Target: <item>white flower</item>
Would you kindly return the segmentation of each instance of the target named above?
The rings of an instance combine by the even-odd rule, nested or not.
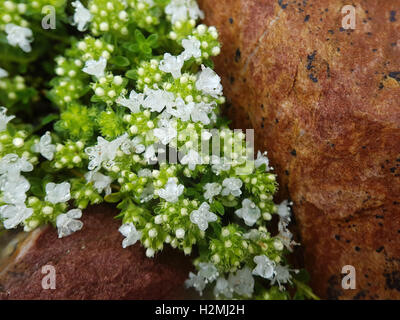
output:
[[[100,193],[104,191],[105,191],[105,195],[107,195],[111,194],[112,190],[111,189],[111,184],[113,180],[111,177],[102,174],[98,172],[95,172],[91,171],[87,173],[86,172],[85,177],[88,183],[92,182],[95,189]]]
[[[252,201],[248,199],[244,199],[242,202],[242,208],[235,211],[235,214],[240,218],[242,218],[247,226],[253,226],[260,217],[261,215],[260,210]]]
[[[132,151],[138,154],[140,154],[144,152],[146,148],[142,143],[141,145],[142,139],[142,137],[138,136],[131,140],[127,139],[121,144],[121,152],[122,150],[125,154],[129,155],[133,152]]]
[[[178,201],[179,196],[181,196],[184,190],[184,186],[181,184],[177,185],[176,181],[177,180],[173,178],[169,178],[167,183],[166,184],[163,189],[159,189],[157,192],[159,196],[168,202],[170,202],[174,203]]]
[[[191,149],[181,160],[181,164],[186,165],[188,165],[189,169],[193,171],[194,169],[195,171],[196,166],[201,164],[202,161],[200,156],[199,153],[194,150]]]
[[[15,177],[7,179],[0,189],[3,191],[3,202],[10,204],[21,204],[25,202],[26,198],[26,193],[30,188],[30,184],[27,179],[20,175],[13,176]]]
[[[3,224],[6,229],[11,229],[16,227],[25,220],[29,218],[33,213],[33,209],[31,208],[27,208],[25,204],[18,204],[16,205],[5,205],[0,207],[0,216],[3,220],[4,218]]]
[[[210,119],[208,115],[212,110],[213,109],[213,105],[211,104],[207,104],[203,102],[196,104],[191,113],[191,117],[194,122],[200,122],[206,125],[210,124]]]
[[[229,285],[233,290],[236,293],[241,296],[251,297],[253,293],[254,289],[254,279],[251,272],[250,268],[246,267],[242,269],[237,271],[236,274],[230,274],[228,279],[229,283]]]
[[[0,79],[3,78],[7,77],[9,75],[7,71],[1,68],[0,69]]]
[[[287,283],[291,283],[291,279],[292,277],[290,273],[290,268],[289,270],[288,266],[276,265],[275,270],[275,275],[272,280],[271,283],[273,285],[276,283],[274,282],[279,282],[278,283],[280,290],[283,290],[285,288],[282,286],[282,282],[283,284]],[[297,271],[298,273],[298,270],[294,270],[295,272]]]
[[[213,222],[217,221],[217,217],[214,213],[209,211],[210,207],[208,203],[204,202],[200,205],[200,206],[198,210],[194,210],[190,215],[190,219],[192,223],[196,224],[199,228],[199,229],[203,231],[207,230],[209,222]]]
[[[217,297],[222,295],[223,296],[229,299],[231,299],[233,296],[233,290],[229,282],[225,278],[221,277],[217,279],[216,284],[214,288],[214,295],[217,296]]]
[[[46,190],[46,195],[45,200],[55,204],[69,201],[71,197],[70,190],[70,183],[66,182],[63,182],[59,184],[56,184],[52,182],[48,183],[47,183],[45,188]]]
[[[116,103],[128,108],[132,113],[136,113],[140,112],[140,106],[143,105],[144,101],[144,94],[142,93],[136,93],[133,89],[130,93],[129,99],[127,99],[123,97],[119,97],[116,101]]]
[[[177,137],[177,131],[175,127],[174,126],[174,121],[172,120],[161,119],[159,122],[159,128],[154,129],[154,136],[158,138],[160,142],[164,145],[166,145],[172,141],[173,139]]]
[[[204,197],[207,200],[211,203],[213,201],[213,197],[219,195],[222,189],[222,186],[218,183],[208,183],[204,185],[203,188],[205,190]]]
[[[219,76],[211,69],[202,65],[202,71],[199,73],[198,78],[196,82],[196,88],[206,94],[210,95],[215,98],[216,98],[221,95],[222,95],[222,90],[223,88],[220,82],[221,80]]]
[[[18,155],[11,153],[6,155],[0,160],[0,174],[6,174],[10,177],[19,175],[21,171],[24,172],[29,172],[33,170],[33,165],[29,162],[23,157],[21,159]]]
[[[136,227],[132,224],[134,223],[124,223],[119,229],[119,231],[125,238],[122,243],[122,247],[125,248],[129,246],[134,245],[141,237],[141,232],[136,230]]]
[[[184,61],[183,57],[179,56],[173,56],[168,53],[164,53],[164,58],[160,63],[159,69],[164,72],[167,73],[171,73],[174,79],[180,78],[181,74],[181,70],[183,66],[184,62]]]
[[[187,39],[183,39],[182,42],[182,46],[185,50],[181,53],[182,58],[186,61],[193,57],[196,58],[200,58],[202,53],[200,48],[201,44],[199,40],[195,37],[190,35]]]
[[[85,149],[86,154],[88,154],[90,162],[88,166],[89,170],[98,170],[104,162],[109,168],[113,165],[113,161],[116,156],[118,149],[124,141],[128,138],[128,134],[126,132],[125,134],[111,141],[108,141],[103,138],[99,136],[97,140],[97,145]]]
[[[202,293],[205,288],[207,283],[206,282],[205,278],[199,275],[193,274],[195,273],[190,272],[189,275],[189,279],[186,280],[185,283],[186,288],[192,287],[198,291],[201,296],[202,294]]]
[[[212,281],[216,280],[219,275],[219,273],[215,265],[211,263],[205,263],[203,262],[198,264],[199,270],[198,275],[202,277],[206,280],[207,283],[214,282]]]
[[[278,228],[279,233],[277,236],[281,241],[286,248],[291,252],[292,250],[292,246],[297,245],[298,245],[298,243],[292,240],[293,235],[292,234],[288,228],[287,228],[291,220],[290,216],[291,216],[290,208],[287,200],[284,200],[278,207],[278,213],[279,217]]]
[[[39,153],[48,160],[52,160],[54,156],[54,154],[56,150],[56,146],[52,144],[51,143],[51,137],[50,132],[46,132],[40,139],[39,143],[36,144],[32,146],[32,151],[38,153]]]
[[[6,115],[7,109],[4,107],[0,107],[0,132],[6,130],[8,122],[15,118],[15,115],[9,116]]]
[[[263,255],[259,255],[254,257],[253,261],[257,264],[252,273],[255,275],[257,275],[270,280],[274,277],[275,273],[275,262],[271,261],[267,256]]]
[[[149,169],[143,168],[145,169],[141,169],[139,170],[137,175],[139,176],[137,177],[152,177],[152,171]]]
[[[29,28],[23,27],[21,27],[11,23],[10,23],[5,26],[5,30],[7,34],[7,40],[10,45],[14,47],[18,45],[24,52],[29,52],[31,51],[31,47],[30,43],[34,40],[32,38],[33,34],[32,32]]]
[[[67,212],[67,213],[58,215],[56,220],[56,224],[58,231],[58,237],[61,238],[68,236],[82,229],[84,223],[79,220],[78,220],[82,215],[82,211],[79,209],[72,209]]]
[[[157,90],[150,89],[146,87],[144,92],[147,97],[145,99],[142,104],[144,108],[149,109],[153,112],[161,112],[165,107],[170,108],[174,105],[174,97],[173,93],[162,90],[157,89]]]
[[[212,167],[212,171],[218,175],[219,175],[221,171],[229,171],[231,166],[229,162],[225,157],[221,158],[215,155],[212,155],[211,160]]]
[[[73,18],[73,24],[71,25],[77,25],[77,29],[82,32],[86,30],[87,28],[88,23],[92,20],[93,17],[89,10],[84,7],[80,1],[76,1],[71,3],[71,5],[75,8],[75,12]]]
[[[145,152],[143,156],[144,156],[145,160],[150,164],[152,162],[157,161],[157,158],[154,145],[151,145],[147,147]]]
[[[188,18],[196,20],[199,18],[204,19],[204,14],[199,8],[195,0],[172,0],[165,8],[165,13],[171,16],[171,22],[174,24],[179,21],[183,21],[188,19]]]
[[[225,178],[222,184],[224,188],[222,191],[222,195],[225,196],[227,196],[231,194],[236,197],[240,196],[242,194],[241,189],[241,188],[243,184],[242,180],[241,180],[237,178]]]
[[[266,171],[269,171],[269,159],[266,157],[267,153],[268,152],[264,152],[263,155],[259,150],[257,154],[257,159],[255,161],[255,167],[257,168],[264,164],[266,165]]]
[[[187,104],[186,105],[185,101],[181,98],[180,97],[175,100],[175,105],[174,105],[176,109],[173,109],[172,106],[171,106],[167,108],[167,112],[173,116],[174,116],[181,119],[181,120],[186,122],[190,120],[191,114],[195,106],[194,102],[191,102]]]
[[[87,61],[86,62],[84,67],[82,71],[90,75],[92,75],[98,78],[99,78],[103,77],[105,73],[105,69],[107,65],[107,61],[104,57],[100,57],[97,61],[92,59]]]
[[[153,183],[149,183],[143,190],[143,191],[140,195],[140,202],[142,203],[150,201],[154,196],[154,188],[152,184]]]

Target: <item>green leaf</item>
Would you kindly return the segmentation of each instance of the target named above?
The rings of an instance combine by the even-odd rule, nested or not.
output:
[[[116,56],[114,57],[113,57],[111,62],[118,67],[126,67],[130,65],[130,63],[129,59],[123,56]]]
[[[136,70],[130,69],[132,70],[128,70],[125,74],[126,78],[130,79],[135,80],[137,79],[137,75]]]
[[[216,211],[217,212],[221,215],[224,215],[225,212],[224,207],[219,201],[213,201],[213,203],[211,205],[212,211]]]
[[[109,203],[118,203],[121,199],[121,193],[117,192],[118,193],[113,193],[108,195],[104,197],[104,200]]]

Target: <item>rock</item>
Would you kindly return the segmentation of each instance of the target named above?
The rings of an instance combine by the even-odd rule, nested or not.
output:
[[[110,206],[103,205],[86,209],[82,218],[84,225],[82,230],[66,238],[58,239],[56,229],[50,226],[35,230],[28,235],[9,259],[0,266],[0,299],[173,299],[182,298],[185,294],[183,285],[191,268],[191,260],[169,248],[165,248],[163,252],[152,259],[146,258],[144,249],[139,244],[123,249],[121,245],[123,237],[118,231],[120,221],[113,218],[118,212]],[[48,275],[48,271],[42,274],[42,267],[47,265],[54,266],[56,274],[56,290],[42,289],[42,279]]]
[[[215,61],[217,71],[222,77],[224,92],[228,99],[228,114],[235,128],[255,128],[256,144],[260,149],[266,149],[279,178],[281,199],[290,196],[294,204],[294,213],[300,229],[301,240],[304,247],[306,268],[311,273],[313,290],[323,298],[338,299],[400,299],[400,67],[400,14],[398,0],[378,1],[374,0],[354,1],[356,22],[355,30],[342,29],[342,0],[295,1],[281,0],[244,0],[230,1],[199,0],[200,6],[205,12],[205,23],[217,26],[223,44],[222,53]],[[341,272],[344,265],[353,265],[356,273],[356,289],[344,290],[341,283],[344,276]]]

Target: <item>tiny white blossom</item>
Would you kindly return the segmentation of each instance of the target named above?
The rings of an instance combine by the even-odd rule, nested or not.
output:
[[[259,276],[270,280],[274,277],[275,273],[275,262],[270,260],[267,256],[263,255],[258,255],[260,256],[255,256],[253,260],[257,264],[252,273]]]
[[[104,57],[100,57],[99,60],[93,60],[93,59],[86,61],[85,65],[82,71],[90,75],[92,75],[98,78],[99,78],[103,77],[105,73],[105,69],[107,65],[107,61]]]
[[[195,171],[196,166],[201,164],[202,161],[200,156],[199,153],[194,150],[191,149],[181,160],[181,164],[186,165],[188,165],[188,168],[193,171],[194,169]]]
[[[167,183],[166,184],[163,189],[159,189],[157,192],[159,196],[168,202],[170,202],[174,203],[178,201],[178,199],[182,194],[184,190],[184,186],[181,184],[177,185],[176,181],[177,180],[173,178],[169,178]]]
[[[181,53],[181,55],[184,60],[188,60],[193,57],[194,58],[200,58],[202,53],[200,48],[201,44],[199,40],[195,37],[190,35],[187,39],[183,39],[182,42],[182,46],[185,50]]]
[[[69,201],[71,197],[70,190],[70,183],[66,182],[61,182],[63,183],[58,184],[52,182],[48,183],[47,183],[45,188],[46,190],[46,195],[45,200],[50,202],[54,204],[61,203]]]
[[[205,288],[207,283],[206,282],[205,278],[199,275],[197,275],[192,272],[190,272],[189,275],[189,279],[186,280],[185,283],[186,288],[188,288],[192,287],[198,291],[201,296],[202,294],[202,293]]]
[[[93,16],[88,9],[84,7],[80,1],[75,1],[70,4],[75,8],[75,12],[73,18],[73,24],[71,25],[77,25],[77,29],[82,32],[86,30],[89,23],[92,20]]]
[[[224,188],[222,191],[222,195],[225,196],[227,196],[231,194],[236,197],[240,196],[242,194],[241,189],[241,188],[243,184],[242,180],[237,178],[225,178],[222,184]]]
[[[290,216],[291,216],[290,208],[287,200],[284,200],[278,207],[278,212],[277,212],[279,216],[278,229],[279,233],[277,236],[281,241],[286,248],[291,252],[293,251],[292,246],[297,245],[298,245],[298,243],[292,240],[293,235],[292,234],[288,228],[288,226],[291,220]]]
[[[168,113],[180,119],[185,122],[190,120],[191,114],[195,106],[194,102],[191,102],[187,104],[185,102],[182,98],[178,97],[175,101],[174,105],[176,109],[173,109],[172,106],[168,107],[167,110]]]
[[[25,202],[26,198],[26,193],[30,188],[30,184],[27,179],[20,175],[17,175],[5,180],[5,183],[1,187],[1,191],[3,191],[3,202],[10,204],[21,204]]]
[[[108,141],[103,138],[99,136],[97,140],[97,145],[85,149],[86,154],[88,154],[90,162],[89,163],[88,169],[97,171],[103,163],[110,167],[113,165],[113,161],[116,156],[118,149],[124,141],[128,138],[128,134],[126,132],[125,134],[111,141]]]
[[[199,73],[198,78],[196,82],[196,88],[206,94],[210,95],[215,98],[216,98],[221,95],[222,95],[222,90],[223,88],[221,82],[221,78],[211,69],[202,65],[202,71]]]
[[[46,132],[40,139],[40,141],[36,144],[32,146],[32,151],[38,153],[39,153],[45,158],[50,161],[53,159],[55,151],[56,151],[56,146],[52,144],[51,143],[51,137],[50,132]]]
[[[162,119],[159,122],[159,128],[154,129],[154,136],[158,138],[160,142],[164,145],[166,145],[172,141],[173,139],[177,137],[177,131],[175,127],[174,126],[174,121],[170,120]]]
[[[5,205],[0,207],[0,216],[3,220],[4,218],[3,224],[6,229],[12,229],[16,227],[25,220],[29,218],[33,213],[33,209],[31,208],[27,208],[26,205],[22,203],[23,204],[11,205]]]
[[[203,188],[205,190],[204,197],[207,200],[211,203],[213,201],[213,197],[218,195],[221,193],[222,187],[219,183],[208,183],[204,185]]]
[[[33,165],[29,162],[23,157],[21,159],[18,155],[11,153],[4,156],[4,157],[0,159],[0,174],[6,174],[10,177],[19,175],[21,171],[22,172],[29,172],[33,170]]]
[[[235,213],[238,217],[243,219],[246,225],[251,226],[253,226],[260,217],[261,215],[260,210],[252,201],[248,199],[244,199],[242,202],[242,208],[235,211]]]
[[[202,262],[198,264],[199,270],[198,275],[202,277],[206,280],[207,283],[210,283],[216,280],[219,275],[219,273],[215,265],[211,263],[206,263]]]
[[[188,19],[188,18],[196,20],[199,18],[204,19],[204,14],[199,8],[195,0],[172,0],[165,8],[165,13],[171,17],[171,22],[174,24],[179,21],[184,21]]]
[[[92,182],[95,189],[100,193],[104,191],[105,191],[105,195],[107,195],[111,194],[112,190],[111,189],[111,184],[113,180],[111,177],[104,175],[99,172],[95,172],[91,171],[87,173],[86,172],[85,177],[88,183]]]
[[[18,45],[24,52],[29,52],[31,51],[31,47],[30,43],[34,40],[32,38],[33,34],[31,30],[31,29],[25,27],[21,27],[11,23],[10,23],[5,26],[5,30],[7,34],[7,40],[10,45],[14,47]]]
[[[174,79],[180,78],[181,74],[181,70],[183,66],[184,62],[184,61],[183,57],[179,56],[173,56],[168,53],[164,53],[164,58],[160,63],[159,69],[164,72],[167,73],[171,73]]]
[[[0,68],[0,79],[3,78],[8,77],[9,74],[8,73],[5,69]]]
[[[200,122],[206,125],[210,124],[211,120],[210,122],[209,114],[213,109],[213,104],[209,104],[202,102],[197,104],[196,104],[191,113],[191,117],[194,122]]]
[[[213,172],[218,175],[222,172],[220,171],[229,171],[231,166],[229,162],[225,157],[221,158],[215,155],[212,155],[211,159],[212,169]]]
[[[190,215],[190,219],[192,223],[196,224],[199,228],[199,229],[203,231],[207,230],[209,222],[213,222],[217,221],[217,217],[214,213],[209,211],[210,207],[208,203],[204,202],[200,205],[200,206],[198,210],[194,210]]]
[[[140,106],[143,105],[144,101],[144,94],[142,93],[136,93],[133,89],[130,93],[129,99],[127,99],[123,97],[119,97],[116,101],[116,103],[128,108],[132,113],[136,113],[140,112]]]
[[[119,231],[125,238],[122,243],[122,247],[125,248],[129,246],[134,245],[141,237],[141,232],[136,230],[136,227],[132,224],[134,223],[124,223],[119,229]]]
[[[284,287],[281,285],[287,283],[292,283],[291,279],[292,277],[290,273],[290,268],[289,270],[288,266],[276,265],[275,270],[275,275],[273,278],[271,282],[271,285],[274,285],[277,281],[280,289],[280,290],[284,290]],[[298,270],[293,270],[296,272],[298,272]]]
[[[15,118],[15,115],[9,116],[6,115],[7,109],[4,107],[0,107],[0,132],[6,130],[8,122]]]
[[[255,167],[257,168],[264,164],[266,165],[266,171],[268,171],[270,170],[269,165],[269,160],[266,155],[267,155],[267,152],[265,152],[262,154],[259,150],[257,154],[257,159],[255,161]]]
[[[58,215],[56,220],[56,224],[58,231],[58,237],[61,238],[68,236],[82,229],[83,225],[82,221],[78,220],[82,215],[82,211],[79,209],[72,209],[67,212],[67,213]]]
[[[246,267],[242,269],[237,271],[236,274],[231,273],[229,276],[228,281],[229,281],[229,285],[233,290],[236,293],[241,296],[251,297],[253,293],[254,289],[254,279],[251,272],[250,268]]]
[[[142,104],[144,108],[148,109],[153,112],[162,112],[165,107],[170,108],[174,105],[174,99],[175,101],[174,95],[173,93],[162,90],[157,89],[157,90],[150,89],[146,87],[144,91],[146,96],[146,97]]]
[[[149,163],[156,161],[157,161],[157,158],[155,149],[154,145],[151,145],[147,147],[145,152],[143,156],[145,156],[144,157],[148,164]]]
[[[225,278],[221,277],[217,279],[216,284],[214,288],[214,295],[217,297],[221,296],[221,295],[229,299],[231,299],[233,296],[233,288],[231,287],[229,282]]]

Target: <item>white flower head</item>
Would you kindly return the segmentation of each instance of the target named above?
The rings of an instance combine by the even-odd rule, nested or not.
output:
[[[92,182],[95,189],[100,193],[104,191],[105,191],[105,195],[107,195],[111,194],[112,190],[111,189],[111,184],[113,180],[111,177],[101,174],[103,173],[90,171],[84,175],[88,183]]]
[[[275,275],[271,281],[271,284],[274,285],[277,281],[280,289],[281,290],[285,289],[284,288],[281,284],[292,283],[291,279],[292,277],[290,273],[290,268],[289,270],[288,266],[276,265],[275,270]],[[297,270],[291,270],[297,272],[299,271]]]
[[[202,160],[198,152],[192,149],[180,160],[181,164],[186,165],[188,165],[188,168],[193,171],[194,169],[195,171],[196,166],[201,164],[202,162]]]
[[[18,155],[11,153],[6,155],[0,160],[0,174],[6,174],[10,177],[17,176],[22,172],[29,172],[33,170],[33,165],[23,157],[21,159]]]
[[[128,137],[127,132],[125,134],[111,141],[108,141],[103,138],[99,136],[97,140],[97,145],[85,149],[86,154],[88,154],[90,162],[89,163],[88,169],[97,171],[103,163],[109,167],[113,165],[113,161],[116,156],[118,149],[122,144]]]
[[[18,46],[25,52],[30,52],[31,50],[31,46],[30,44],[33,40],[32,36],[33,36],[31,29],[25,27],[21,27],[11,23],[10,23],[5,26],[5,30],[7,34],[7,40],[10,45],[16,47],[14,46]]]
[[[257,264],[252,273],[255,275],[271,280],[274,277],[275,273],[275,262],[270,260],[267,256],[263,255],[258,255],[260,256],[255,256],[253,260]]]
[[[236,197],[240,196],[242,194],[241,189],[241,188],[243,184],[242,180],[237,178],[225,178],[222,184],[224,188],[222,191],[222,195],[225,196],[227,196],[231,194]]]
[[[201,296],[202,294],[202,293],[205,288],[207,283],[206,282],[205,278],[199,275],[193,274],[195,273],[190,272],[189,275],[189,279],[186,280],[185,283],[186,288],[188,288],[192,287],[198,291]]]
[[[80,1],[75,1],[70,4],[75,8],[75,12],[73,17],[73,21],[72,25],[77,25],[77,29],[82,32],[86,30],[89,23],[92,20],[93,16],[88,9],[84,7]]]
[[[214,281],[218,278],[219,274],[219,273],[216,267],[213,263],[206,263],[202,262],[198,264],[199,270],[198,275],[202,277],[206,280],[207,283],[210,283]]]
[[[201,47],[201,43],[200,42],[197,38],[193,36],[189,36],[187,39],[183,39],[182,42],[182,46],[185,50],[181,53],[181,57],[186,61],[193,57],[194,58],[200,58],[202,53],[200,47]]]
[[[56,224],[58,231],[58,237],[61,238],[68,236],[82,229],[83,225],[83,222],[77,219],[80,219],[82,215],[82,211],[79,209],[72,209],[67,212],[67,213],[58,215],[56,220]]]
[[[177,137],[177,131],[174,125],[176,123],[172,120],[161,119],[159,122],[159,128],[155,128],[154,131],[154,136],[157,137],[162,144],[165,145],[169,144],[171,141]]]
[[[202,102],[197,104],[196,104],[191,113],[191,117],[194,122],[200,122],[205,125],[207,125],[211,123],[209,115],[213,109],[213,105],[216,103],[209,104]]]
[[[16,227],[25,220],[29,218],[33,213],[33,209],[31,208],[27,208],[25,204],[21,203],[23,204],[11,205],[5,205],[0,207],[0,216],[3,220],[4,218],[3,224],[6,229],[12,229]]]
[[[132,113],[136,113],[140,112],[140,106],[143,105],[144,101],[144,94],[142,93],[136,93],[133,89],[130,93],[129,100],[122,96],[120,97],[116,100],[116,103],[128,108]]]
[[[7,181],[0,187],[3,192],[3,202],[10,204],[16,204],[16,205],[24,203],[26,199],[26,193],[30,188],[30,184],[27,179],[20,175],[17,175],[5,180]]]
[[[151,162],[157,161],[157,158],[155,149],[154,145],[151,145],[147,147],[146,150],[143,155],[148,164],[153,163]]]
[[[6,115],[7,109],[4,107],[0,107],[0,132],[6,130],[8,122],[15,118],[15,115],[9,116]]]
[[[260,210],[252,201],[248,199],[244,199],[242,202],[242,208],[235,211],[235,214],[240,218],[242,218],[247,226],[253,226],[260,217],[261,215]]]
[[[93,60],[93,59],[86,61],[85,65],[82,71],[88,74],[96,77],[99,78],[103,77],[105,73],[105,69],[107,65],[107,61],[104,57],[100,57],[99,60]]]
[[[149,89],[147,86],[144,91],[146,96],[146,97],[142,104],[144,108],[148,109],[153,112],[162,112],[165,107],[170,108],[174,105],[174,99],[175,101],[174,95],[173,93],[162,90],[156,89],[157,90]]]
[[[52,182],[48,183],[47,183],[45,188],[46,190],[46,195],[45,200],[50,202],[54,204],[61,203],[69,201],[71,197],[70,190],[70,183],[66,182],[61,182],[63,183],[58,184]]]
[[[231,166],[229,160],[224,157],[222,158],[218,157],[220,156],[212,155],[211,159],[212,169],[213,172],[218,175],[222,172],[220,171],[229,171]]]
[[[188,19],[188,18],[196,20],[199,18],[204,19],[204,14],[199,8],[195,0],[171,0],[169,4],[165,8],[165,13],[171,17],[171,22],[174,24],[179,21],[184,21]]]
[[[190,120],[191,114],[195,106],[194,102],[191,102],[187,104],[185,102],[182,98],[178,97],[175,101],[175,106],[174,104],[175,109],[171,108],[173,107],[171,106],[167,108],[167,112],[171,115],[180,119],[185,122]]]
[[[209,211],[210,207],[208,203],[204,202],[200,205],[200,206],[198,210],[194,210],[190,215],[190,219],[192,223],[196,224],[199,228],[199,229],[203,231],[207,230],[209,222],[213,222],[217,221],[217,217],[214,213]]]
[[[0,68],[0,79],[3,78],[8,77],[9,74],[8,73],[5,69]]]
[[[40,139],[40,141],[36,144],[32,146],[32,151],[38,153],[39,153],[45,158],[50,161],[53,159],[55,151],[56,151],[56,146],[52,144],[51,143],[51,137],[50,132],[46,132]]]
[[[229,285],[233,290],[236,293],[241,296],[251,297],[253,293],[254,289],[254,279],[251,272],[250,268],[246,267],[242,269],[237,271],[236,274],[231,273],[229,276],[228,281],[229,281]]]
[[[266,171],[268,171],[270,170],[269,165],[269,160],[266,155],[267,155],[267,152],[265,152],[262,154],[259,150],[257,154],[257,159],[255,161],[255,167],[257,168],[264,164],[266,165]]]
[[[168,53],[164,53],[164,58],[160,63],[159,69],[164,72],[167,73],[171,73],[174,79],[180,78],[181,74],[181,70],[183,66],[184,62],[184,60],[182,56],[173,56]]]
[[[221,82],[221,78],[211,69],[202,65],[202,71],[199,73],[198,78],[196,82],[196,88],[206,94],[210,95],[215,98],[223,94],[222,93],[223,88]]]
[[[159,189],[157,192],[159,196],[168,202],[174,203],[178,201],[179,197],[182,195],[184,190],[184,186],[181,184],[178,185],[176,182],[176,179],[172,178],[169,178],[167,183],[166,184],[163,189]]]
[[[229,281],[222,277],[221,277],[217,279],[216,284],[214,288],[214,294],[216,297],[223,296],[229,299],[231,299],[233,296],[233,289],[230,285]]]
[[[125,238],[122,243],[122,247],[125,248],[129,246],[134,245],[141,237],[141,232],[136,230],[136,227],[132,224],[134,223],[124,223],[119,229],[119,231]]]
[[[204,185],[203,188],[205,190],[204,197],[207,200],[211,203],[213,200],[213,198],[221,193],[222,187],[219,183],[208,183]]]

